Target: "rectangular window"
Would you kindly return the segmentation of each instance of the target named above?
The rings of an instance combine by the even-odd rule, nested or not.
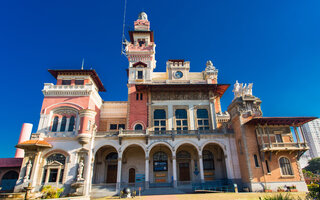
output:
[[[266,167],[267,171],[267,173],[270,173],[271,172],[269,166],[269,165],[267,160],[265,160]]]
[[[197,116],[198,130],[209,130],[209,122],[208,113],[207,109],[197,109]]]
[[[143,79],[143,71],[138,71],[138,79]]]
[[[154,131],[158,131],[157,132],[159,135],[159,131],[165,131],[166,129],[166,111],[162,109],[158,109],[154,111]]]
[[[117,124],[110,124],[110,130],[117,130]]]
[[[140,100],[143,100],[143,95],[144,94],[140,93]]]
[[[125,129],[125,124],[119,124],[118,126],[119,130],[120,128]]]
[[[58,169],[50,169],[49,172],[49,178],[48,182],[56,182],[57,180]]]
[[[283,140],[281,134],[277,134],[275,135],[276,137],[276,142],[279,143],[283,143]]]
[[[71,85],[71,80],[62,80],[62,85]]]
[[[255,167],[260,167],[259,164],[258,159],[256,153],[254,156]]]
[[[139,93],[136,93],[136,100],[139,100]]]
[[[75,85],[84,85],[84,80],[75,80]]]
[[[187,112],[185,109],[178,109],[175,111],[176,123],[176,130],[181,133],[182,133],[182,130],[188,130]]]

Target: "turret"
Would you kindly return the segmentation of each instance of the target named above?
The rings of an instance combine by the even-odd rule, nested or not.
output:
[[[130,42],[127,41],[125,50],[128,58],[129,64],[128,74],[129,84],[132,83],[150,82],[152,77],[152,73],[156,66],[155,53],[155,49],[156,45],[154,44],[154,40],[153,31],[150,30],[150,23],[146,13],[143,12],[139,14],[138,19],[134,23],[134,30],[129,32],[130,38]]]

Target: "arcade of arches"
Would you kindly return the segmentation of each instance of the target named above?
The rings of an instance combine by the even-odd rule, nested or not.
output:
[[[227,178],[227,174],[224,151],[219,145],[212,143],[205,145],[199,155],[198,149],[193,145],[187,143],[181,145],[173,152],[171,147],[164,144],[154,145],[149,152],[145,151],[140,145],[133,144],[126,147],[120,156],[117,150],[111,146],[105,146],[101,148],[96,152],[95,157],[93,184],[121,184],[122,188],[125,185],[139,185],[143,186],[145,183],[153,185],[168,184],[172,184],[175,186],[181,184],[186,184],[194,182],[209,181]]]

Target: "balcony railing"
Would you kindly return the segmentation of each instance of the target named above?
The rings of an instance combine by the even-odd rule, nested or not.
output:
[[[302,143],[296,142],[298,143],[266,143],[262,145],[260,145],[260,150],[263,151],[283,150],[305,150],[309,149],[307,144],[306,143]]]
[[[93,84],[79,85],[55,85],[51,83],[45,83],[42,91],[44,95],[48,96],[53,95],[72,95],[70,96],[77,95],[88,95],[94,90],[94,86]]]
[[[168,130],[158,131],[138,130],[124,130],[114,131],[102,132],[98,132],[97,131],[96,136],[100,137],[103,136],[107,137],[110,136],[128,137],[133,136],[166,136],[185,135],[211,135],[215,134],[216,135],[230,134],[234,133],[229,130],[216,129],[214,130]]]

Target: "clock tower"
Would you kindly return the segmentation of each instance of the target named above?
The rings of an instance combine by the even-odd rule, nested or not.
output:
[[[150,22],[148,21],[148,17],[145,12],[141,12],[138,17],[138,18],[134,23],[134,30],[129,32],[130,38],[130,42],[126,42],[126,46],[125,50],[128,58],[129,63],[128,76],[128,83],[131,84],[144,83],[151,82],[153,70],[154,70],[156,66],[155,53],[155,48],[156,46],[154,42],[154,36],[153,31],[150,30]]]

